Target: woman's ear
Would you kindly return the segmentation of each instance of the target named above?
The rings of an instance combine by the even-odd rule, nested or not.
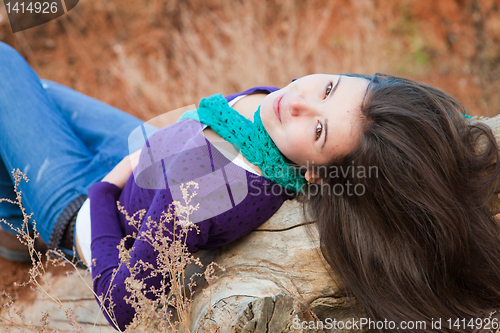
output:
[[[322,184],[322,179],[314,172],[310,170],[307,170],[304,176],[307,182],[309,183]]]

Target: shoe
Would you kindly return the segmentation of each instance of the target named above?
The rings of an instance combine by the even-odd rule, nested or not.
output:
[[[15,234],[8,232],[4,230],[0,230],[0,256],[6,259],[11,261],[22,262],[30,262],[31,260],[30,254],[27,246],[21,243]]]

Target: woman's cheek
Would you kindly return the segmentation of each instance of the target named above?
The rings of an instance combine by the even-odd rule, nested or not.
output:
[[[280,150],[284,156],[295,163],[300,164],[303,162],[304,156],[305,151],[309,148],[305,147],[305,146],[301,136],[299,134],[294,136],[289,136],[288,138]]]

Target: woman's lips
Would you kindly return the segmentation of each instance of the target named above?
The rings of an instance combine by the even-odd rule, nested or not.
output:
[[[284,94],[281,95],[276,97],[273,102],[273,108],[276,115],[280,122],[281,122],[280,105],[281,99],[283,98]]]

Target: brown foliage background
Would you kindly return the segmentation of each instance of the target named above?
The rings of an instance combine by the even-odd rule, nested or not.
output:
[[[316,72],[336,73],[349,72],[373,73],[382,72],[405,76],[435,85],[455,95],[468,106],[473,114],[492,116],[500,111],[500,3],[496,0],[286,0],[203,0],[81,0],[77,7],[62,17],[43,25],[15,34],[11,31],[3,6],[1,6],[0,40],[12,45],[22,53],[42,77],[62,83],[140,117],[146,119],[175,108],[198,102],[200,98],[215,93],[230,94],[258,84],[284,86],[293,78]]]

